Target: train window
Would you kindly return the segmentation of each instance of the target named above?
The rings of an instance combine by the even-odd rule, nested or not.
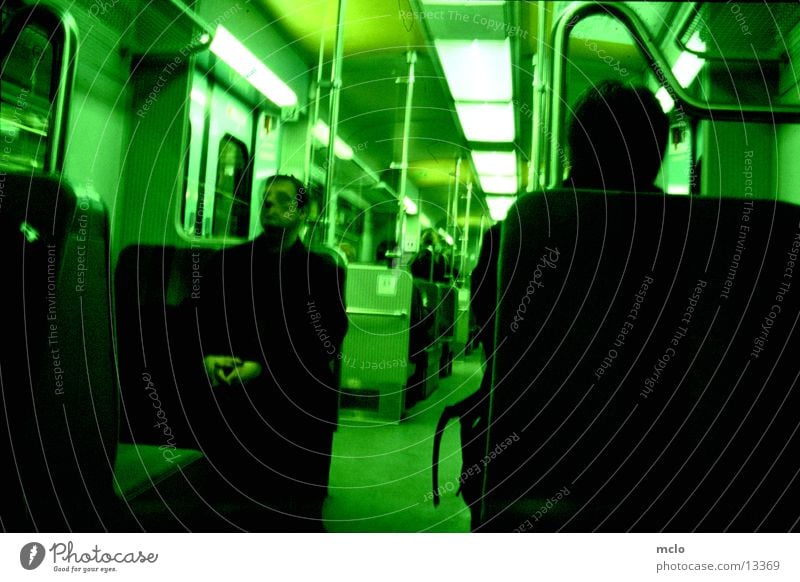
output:
[[[569,44],[566,74],[567,102],[572,105],[587,88],[604,80],[615,80],[625,83],[636,83],[643,84],[649,72],[647,63],[629,31],[619,20],[603,15],[594,15],[579,21],[571,31]]]
[[[251,191],[249,175],[250,162],[246,145],[227,133],[220,142],[219,149],[214,206],[213,236],[221,238],[247,238],[249,229],[250,217],[250,201]]]
[[[568,21],[566,51],[554,84],[561,90],[554,103],[556,133],[561,131],[578,96],[586,87],[607,79],[645,86],[653,91],[670,119],[669,143],[655,187],[671,194],[703,194],[720,190],[714,180],[705,175],[717,166],[709,159],[720,146],[729,149],[730,139],[714,142],[714,124],[709,125],[708,111],[718,111],[721,119],[738,120],[746,133],[750,123],[793,122],[800,99],[796,74],[792,65],[800,44],[800,6],[785,4],[737,4],[687,3],[673,10],[674,23],[660,32],[649,30],[645,24],[630,21],[631,29],[625,24],[631,16],[614,8],[579,8]],[[553,139],[550,148],[550,181],[563,174],[561,164],[566,161],[561,140]],[[795,139],[795,127],[787,127],[780,132],[780,139],[788,143]],[[777,185],[785,184],[787,180],[779,179]],[[638,27],[637,35],[630,33]]]
[[[0,77],[0,132],[5,146],[0,161],[0,168],[22,171],[41,171],[45,169],[52,154],[52,132],[54,101],[59,73],[56,66],[54,42],[49,31],[36,23],[29,23],[12,39],[4,39],[4,43],[9,42],[8,51],[3,60]]]

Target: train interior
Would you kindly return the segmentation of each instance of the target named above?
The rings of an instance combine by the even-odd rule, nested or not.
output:
[[[792,278],[800,237],[797,152],[800,148],[800,90],[794,56],[800,54],[800,6],[792,3],[630,2],[517,2],[501,0],[164,0],[3,0],[0,52],[0,219],[7,278],[1,293],[7,339],[0,361],[3,407],[0,459],[12,486],[0,503],[0,529],[7,531],[443,531],[788,531],[800,523],[793,499],[800,492],[797,329],[800,301]],[[204,265],[215,252],[258,237],[264,183],[272,174],[296,175],[316,194],[302,239],[345,270],[348,329],[337,364],[339,410],[323,524],[291,520],[227,487],[198,444],[191,415],[193,395],[208,389],[191,370],[194,327],[180,308],[203,292]],[[654,94],[670,124],[658,178],[635,192],[565,187],[571,169],[565,129],[581,93],[605,80],[641,86]],[[491,289],[489,322],[476,320],[472,300],[481,287]],[[474,276],[486,244],[496,245],[497,272]]]

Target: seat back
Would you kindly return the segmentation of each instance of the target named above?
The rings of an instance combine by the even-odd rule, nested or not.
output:
[[[106,511],[114,502],[112,484],[117,435],[117,400],[109,312],[107,229],[106,215],[100,202],[79,196],[66,184],[51,176],[4,175],[0,221],[0,240],[4,253],[5,282],[0,287],[0,302],[3,312],[4,349],[0,351],[0,387],[3,409],[0,418],[0,459],[7,482],[0,504],[0,520],[4,530],[25,531],[102,530],[109,526]]]
[[[439,292],[439,316],[437,319],[437,337],[444,341],[449,341],[453,339],[455,332],[455,323],[457,307],[458,288],[448,284],[438,284]]]
[[[795,523],[799,512],[788,503],[798,486],[800,395],[798,388],[800,287],[797,258],[800,251],[800,207],[765,200],[696,198],[646,194],[551,191],[523,197],[505,221],[497,288],[506,296],[498,311],[482,526],[486,530],[562,529],[627,531],[788,529]]]
[[[340,419],[362,419],[379,422],[399,422],[405,406],[405,389],[408,368],[412,298],[412,278],[407,271],[366,264],[350,264],[347,269],[346,290],[346,301],[349,326],[342,347],[340,377],[341,394],[340,405]]]
[[[199,395],[207,382],[203,377],[197,329],[192,310],[188,308],[199,294],[214,250],[152,245],[130,245],[120,253],[115,275],[115,296],[116,330],[122,406],[121,437],[122,441],[166,447],[196,447],[195,428],[190,423],[193,395]]]

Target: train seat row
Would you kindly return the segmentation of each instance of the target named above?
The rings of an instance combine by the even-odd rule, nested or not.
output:
[[[791,530],[791,504],[798,492],[800,447],[797,379],[800,306],[796,269],[800,246],[800,209],[786,203],[749,198],[711,198],[556,190],[523,197],[505,222],[501,252],[492,405],[485,462],[487,477],[480,531],[528,530]],[[4,530],[113,530],[235,527],[230,515],[259,515],[249,502],[232,496],[203,510],[203,492],[185,493],[195,485],[214,482],[214,471],[203,460],[189,422],[192,401],[177,380],[191,379],[190,323],[179,308],[206,253],[162,247],[132,247],[121,254],[117,270],[117,346],[113,341],[105,214],[99,202],[75,195],[67,185],[49,177],[5,175],[1,240],[7,253],[7,281],[0,289],[8,341],[0,356],[4,410],[2,460],[17,473],[0,508]],[[140,395],[119,405],[116,374],[125,393]],[[119,444],[120,424],[128,429],[131,444]],[[149,417],[149,426],[130,421]]]
[[[204,447],[197,430],[206,406],[203,374],[192,302],[197,299],[199,283],[213,250],[155,245],[133,245],[120,252],[115,271],[113,303],[110,289],[108,235],[105,212],[100,202],[76,195],[69,185],[53,177],[24,175],[5,176],[2,239],[9,252],[9,283],[2,288],[7,334],[16,339],[2,355],[5,435],[2,451],[4,466],[15,467],[19,478],[16,492],[4,498],[1,515],[5,530],[48,529],[52,530],[225,529],[233,521],[210,507],[203,513],[203,498],[225,497],[229,515],[259,514],[249,501],[233,494],[201,453]],[[405,359],[415,346],[406,336]],[[433,342],[423,341],[425,353]],[[405,381],[409,367],[402,366]]]
[[[0,236],[7,255],[8,280],[0,288],[6,337],[12,339],[0,354],[3,407],[0,461],[15,473],[0,503],[0,525],[4,531],[190,531],[283,530],[288,527],[270,507],[247,498],[225,482],[197,448],[185,411],[191,409],[191,397],[181,403],[178,379],[185,383],[190,351],[177,349],[191,336],[177,310],[182,287],[158,289],[174,278],[168,266],[193,268],[193,256],[160,247],[132,249],[122,253],[117,271],[116,318],[111,308],[107,223],[104,208],[100,202],[76,195],[69,185],[53,177],[6,174],[2,183],[3,207],[0,216]],[[114,345],[112,321],[116,319],[118,343]],[[117,375],[127,398],[120,400]]]
[[[449,361],[444,361],[453,335],[455,312],[455,294],[450,286],[418,279],[403,269],[390,269],[382,265],[352,264],[347,267],[346,302],[350,325],[342,349],[340,384],[343,419],[398,423],[407,410],[433,393],[438,387],[440,378],[449,374]]]
[[[4,331],[8,339],[0,357],[4,414],[2,420],[2,464],[15,472],[3,497],[0,519],[6,531],[49,530],[53,531],[138,529],[129,502],[148,484],[170,476],[200,456],[195,451],[173,450],[173,459],[166,458],[158,447],[118,444],[118,397],[113,347],[108,279],[107,223],[104,209],[98,201],[76,195],[68,185],[51,177],[8,174],[4,176],[0,235],[6,254],[7,279],[2,288]]]

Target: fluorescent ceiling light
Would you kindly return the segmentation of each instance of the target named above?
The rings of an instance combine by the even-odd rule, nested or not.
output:
[[[481,175],[479,173],[481,188],[485,193],[502,194],[516,194],[518,190],[516,175],[509,176]]]
[[[692,83],[704,65],[705,60],[687,51],[682,51],[673,66],[672,71],[682,88],[688,88]],[[699,52],[705,52],[706,48],[705,43],[700,40],[699,34],[695,32],[686,45],[689,49]]]
[[[704,65],[705,60],[698,57],[688,52],[682,51],[672,68],[672,71],[681,87],[688,88],[692,83]]]
[[[685,46],[692,51],[701,53],[706,52],[707,46],[705,42],[700,38],[699,31],[695,31]]]
[[[318,120],[312,129],[312,134],[315,139],[322,144],[326,146],[329,142],[330,136],[330,130],[328,125],[322,120]],[[337,136],[334,141],[334,154],[341,159],[346,160],[352,160],[354,153],[351,147]]]
[[[470,141],[495,142],[513,142],[515,138],[514,113],[512,103],[462,103],[456,102],[455,107],[466,139]]]
[[[511,62],[510,42],[507,38],[503,40],[436,40],[435,44],[443,67],[446,79],[454,100],[459,101],[510,101],[512,97]]]
[[[472,157],[477,173],[481,175],[511,175],[515,176],[517,171],[517,165],[516,154],[513,152],[491,151],[472,151]]]
[[[486,196],[485,198],[491,218],[496,221],[501,221],[505,219],[510,208],[516,200],[516,196]]]
[[[418,208],[415,202],[407,196],[403,198],[403,204],[407,213],[412,215],[417,213]]]
[[[658,100],[661,106],[664,113],[669,113],[674,107],[674,101],[666,88],[662,86],[656,91],[655,96]]]
[[[237,39],[226,29],[222,25],[218,25],[212,42],[210,46],[211,51],[243,77],[259,91],[279,107],[291,107],[297,105],[297,97],[293,90],[255,56]]]

